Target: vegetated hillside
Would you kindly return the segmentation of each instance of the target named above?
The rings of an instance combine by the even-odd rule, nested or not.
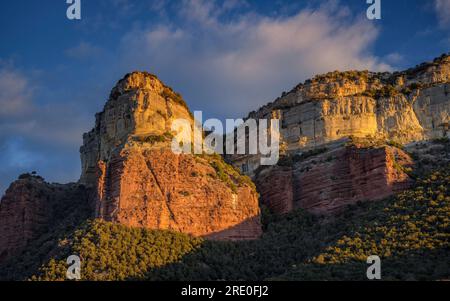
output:
[[[23,254],[18,256],[0,269],[1,279],[64,280],[67,267],[65,260],[71,254],[79,255],[82,260],[82,280],[132,280],[137,279],[160,280],[260,280],[265,279],[288,280],[366,280],[366,260],[369,255],[379,255],[382,259],[382,276],[384,280],[427,280],[450,279],[450,254],[449,249],[450,227],[450,166],[416,181],[415,187],[392,198],[379,202],[368,202],[355,205],[337,217],[317,217],[300,210],[283,216],[274,216],[265,212],[264,217],[265,232],[260,240],[239,242],[225,242],[209,241],[174,232],[131,228],[102,221],[88,221],[77,227],[77,231],[60,231],[42,238]]]

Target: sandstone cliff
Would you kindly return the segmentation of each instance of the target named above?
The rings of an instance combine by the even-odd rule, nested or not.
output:
[[[145,73],[135,72],[122,79],[112,91],[103,111],[97,115],[95,128],[84,136],[84,144],[81,148],[82,172],[80,182],[96,190],[96,216],[105,220],[117,222],[125,225],[158,229],[168,229],[200,236],[207,236],[217,239],[250,239],[258,237],[261,233],[257,194],[251,182],[225,163],[217,156],[176,155],[171,151],[170,144],[174,134],[171,130],[172,121],[181,118],[188,120],[193,124],[192,116],[181,97],[159,81],[155,76]]]
[[[113,89],[103,111],[97,114],[94,129],[83,136],[81,151],[82,172],[79,183],[66,185],[50,184],[35,176],[26,176],[13,183],[0,203],[0,260],[18,251],[35,238],[52,229],[72,212],[83,206],[88,213],[82,217],[92,216],[130,226],[172,230],[215,239],[254,239],[261,234],[260,215],[257,192],[252,182],[217,156],[175,155],[170,148],[172,120],[182,118],[194,123],[190,112],[180,95],[148,73],[135,72],[125,76]],[[276,212],[285,213],[297,207],[320,213],[333,213],[352,203],[383,198],[407,187],[411,183],[407,173],[412,163],[410,156],[399,149],[383,144],[367,145],[367,141],[393,141],[405,143],[448,135],[450,59],[447,55],[434,61],[403,72],[394,73],[348,72],[334,72],[314,78],[298,86],[269,105],[249,114],[252,118],[277,118],[281,120],[282,159],[287,161],[263,170],[258,166],[259,156],[246,156],[232,157],[233,164],[248,171],[254,178],[261,195],[261,201]],[[349,144],[346,139],[350,136],[365,142]],[[426,154],[441,151],[435,147],[430,147]],[[425,152],[421,147],[415,153]]]
[[[96,114],[96,121],[95,126],[90,132],[83,135],[83,145],[80,150],[81,156],[82,171],[80,182],[86,185],[94,185],[97,177],[98,162],[104,161],[124,147],[128,143],[136,141],[151,140],[153,137],[156,141],[162,136],[170,134],[173,120],[180,118],[192,120],[191,114],[185,103],[179,94],[174,92],[171,88],[164,85],[156,76],[142,72],[127,74],[112,90],[110,96],[101,113]]]
[[[299,85],[273,102],[249,114],[248,118],[269,119],[273,116],[279,116],[281,121],[281,141],[285,152],[295,152],[316,147],[349,136],[394,140],[401,143],[407,143],[420,140],[442,137],[445,124],[448,128],[450,109],[450,56],[447,55],[403,72],[389,73],[374,73],[366,71],[333,72],[318,76]]]
[[[113,89],[103,111],[97,114],[95,128],[83,136],[84,143],[80,150],[82,171],[79,183],[63,185],[46,183],[40,176],[25,174],[10,186],[0,203],[0,261],[21,250],[31,241],[44,234],[55,230],[59,223],[75,213],[87,213],[77,217],[73,224],[92,217],[123,224],[127,226],[171,230],[219,240],[256,239],[261,234],[260,213],[256,189],[250,179],[242,175],[219,156],[174,154],[170,147],[173,135],[178,133],[171,132],[172,121],[181,118],[194,123],[190,112],[180,95],[176,93],[151,74],[140,72],[135,72],[125,76]]]
[[[286,213],[294,209],[302,208],[314,213],[324,214],[335,213],[340,211],[348,205],[363,201],[369,201],[380,200],[409,187],[412,182],[406,171],[411,170],[413,162],[409,155],[397,148],[384,145],[370,147],[347,143],[347,145],[329,150],[324,148],[317,154],[309,156],[302,156],[294,157],[290,163],[275,166],[261,171],[256,177],[257,188],[261,194],[261,202],[277,213]]]

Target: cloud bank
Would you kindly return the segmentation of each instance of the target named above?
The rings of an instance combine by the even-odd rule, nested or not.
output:
[[[241,117],[264,103],[271,101],[283,91],[316,74],[336,70],[352,69],[391,70],[390,66],[371,54],[370,50],[378,34],[377,28],[369,20],[352,18],[346,6],[341,6],[334,2],[329,2],[317,9],[305,9],[291,16],[277,17],[270,17],[249,13],[239,15],[232,19],[224,18],[223,14],[234,7],[224,7],[212,1],[191,1],[182,2],[176,10],[176,22],[167,22],[156,26],[136,28],[122,38],[122,64],[137,69],[145,69],[155,73],[163,79],[170,79],[170,83],[183,93],[191,105],[197,109],[204,109],[219,117]]]

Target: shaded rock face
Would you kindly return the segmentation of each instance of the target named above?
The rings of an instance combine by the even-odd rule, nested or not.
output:
[[[68,218],[71,212],[75,210],[89,210],[91,204],[89,200],[89,192],[81,186],[77,184],[69,184],[65,185],[51,184],[45,182],[39,177],[30,176],[13,182],[1,200],[0,205],[0,261],[19,252],[32,240],[49,231],[61,221]]]
[[[362,201],[380,200],[409,187],[412,182],[408,175],[403,170],[413,165],[412,159],[404,152],[394,147],[386,146],[375,148],[361,148],[357,146],[347,146],[338,148],[284,167],[276,166],[263,171],[257,176],[256,183],[261,196],[261,202],[268,206],[271,210],[277,213],[285,213],[296,208],[303,208],[313,213],[324,214],[335,213],[342,210],[345,206]]]
[[[217,239],[255,239],[261,234],[260,215],[257,193],[248,183],[231,183],[241,176],[217,171],[213,164],[225,164],[219,156],[215,158],[173,153],[170,147],[173,134],[171,126],[173,120],[182,118],[193,123],[191,115],[180,96],[164,85],[154,76],[144,73],[133,73],[122,79],[113,90],[103,112],[97,114],[96,125],[92,131],[84,135],[84,144],[81,148],[82,172],[80,182],[96,191],[96,216],[105,220],[116,222],[129,226],[144,227],[154,229],[167,229]]]

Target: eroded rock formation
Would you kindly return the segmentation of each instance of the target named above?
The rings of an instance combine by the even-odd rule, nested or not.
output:
[[[103,112],[97,114],[96,125],[92,131],[84,135],[84,144],[81,149],[82,167],[81,183],[96,190],[98,195],[95,200],[97,217],[127,225],[155,229],[168,229],[198,236],[207,236],[217,239],[255,239],[261,234],[257,193],[249,181],[225,164],[219,156],[197,156],[184,154],[180,155],[174,154],[170,147],[173,134],[171,127],[173,120],[182,118],[194,123],[190,113],[181,97],[163,84],[153,75],[137,72],[128,75],[113,89]]]
[[[401,150],[387,146],[369,147],[347,147],[341,141],[351,137],[368,142],[392,142],[403,144],[449,136],[450,94],[450,56],[444,55],[432,61],[402,72],[390,73],[374,73],[366,71],[333,72],[318,76],[299,85],[273,102],[249,114],[248,118],[261,119],[271,119],[277,116],[281,122],[281,131],[280,136],[282,158],[295,159],[324,148],[328,149],[326,155],[331,159],[326,161],[322,154],[311,156],[307,161],[291,162],[267,168],[260,167],[259,155],[236,155],[229,157],[234,165],[244,171],[255,180],[263,202],[276,212],[283,213],[288,212],[294,208],[304,208],[310,211],[322,213],[338,211],[347,204],[359,201],[380,199],[392,194],[408,185],[409,179],[402,169],[402,164],[411,165],[410,158]]]
[[[88,210],[87,214],[78,218],[80,223],[89,216],[130,226],[172,230],[213,239],[228,240],[255,239],[261,235],[260,213],[256,189],[250,179],[242,175],[219,156],[177,155],[171,151],[171,142],[174,134],[171,130],[172,120],[184,119],[194,124],[189,110],[181,97],[151,74],[140,72],[135,72],[125,76],[113,89],[103,111],[96,115],[96,123],[93,130],[84,135],[84,143],[80,150],[82,171],[79,183],[62,185],[46,183],[40,176],[24,175],[10,186],[0,203],[0,260],[23,249],[30,241],[49,231],[54,231],[59,222],[75,211]]]

